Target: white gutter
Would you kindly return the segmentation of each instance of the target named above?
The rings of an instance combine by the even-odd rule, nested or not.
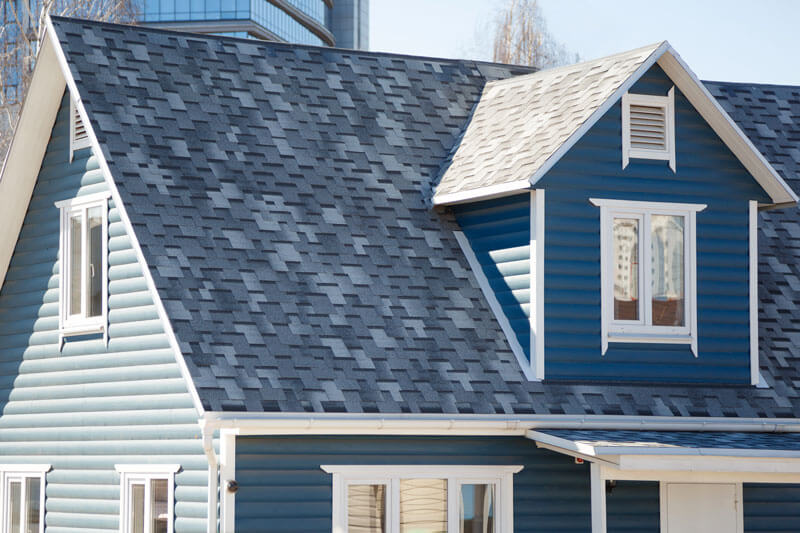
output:
[[[205,420],[201,418],[199,421],[202,437],[202,445],[208,461],[208,514],[207,533],[217,533],[217,502],[218,490],[217,486],[218,474],[218,458],[214,450],[213,442],[214,428]]]
[[[203,419],[207,426],[216,429],[230,429],[238,435],[381,435],[460,435],[469,436],[492,435],[525,436],[528,430],[547,429],[585,429],[675,431],[720,431],[785,433],[800,432],[800,419],[783,418],[779,419],[746,418],[734,419],[707,417],[678,417],[656,416],[649,417],[604,415],[471,415],[340,414],[268,413],[243,413],[205,412]]]

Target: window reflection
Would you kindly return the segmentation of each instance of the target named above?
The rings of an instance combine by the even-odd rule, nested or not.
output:
[[[400,533],[447,533],[447,481],[443,479],[402,479],[400,483]]]
[[[491,484],[465,484],[461,486],[459,517],[460,527],[460,533],[495,533],[495,508],[495,486]]]
[[[382,484],[370,485],[348,485],[348,533],[384,533],[386,529],[386,486]]]
[[[652,294],[652,315],[653,325],[670,326],[685,326],[684,250],[684,217],[664,215],[651,215]]]
[[[639,320],[639,220],[635,218],[613,218],[613,225],[614,303],[614,320]]]

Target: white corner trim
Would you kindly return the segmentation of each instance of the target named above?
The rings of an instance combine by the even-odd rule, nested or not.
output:
[[[662,53],[657,62],[678,87],[684,95],[761,186],[770,196],[774,204],[795,203],[799,200],[794,192],[722,107],[675,50],[669,45],[665,53]]]
[[[596,463],[591,463],[590,468],[591,517],[591,533],[606,533],[607,529],[606,506],[606,494],[605,479],[603,476],[603,470],[600,464]]]
[[[620,99],[650,67],[655,64],[662,55],[671,48],[668,42],[664,40],[650,55],[617,89],[602,105],[598,107],[580,127],[573,132],[570,136],[544,163],[534,174],[530,179],[530,184],[535,185],[594,125]]]
[[[435,194],[432,201],[434,206],[452,205],[462,203],[484,200],[521,193],[530,189],[530,184],[528,180],[518,181],[482,187],[465,191],[438,195]]]
[[[762,380],[760,375],[759,360],[759,338],[758,313],[758,201],[750,200],[748,204],[749,214],[749,312],[750,326],[749,330],[750,342],[750,365],[751,385],[759,386]]]
[[[204,415],[205,411],[194,381],[189,370],[179,345],[170,321],[158,292],[151,272],[135,233],[125,206],[122,201],[117,187],[96,135],[89,120],[75,82],[70,71],[68,63],[53,26],[51,19],[47,15],[46,20],[46,37],[52,45],[63,77],[84,123],[91,145],[94,154],[103,173],[105,180],[130,240],[138,260],[142,268],[142,272],[171,346],[177,363],[192,398],[199,417]]]
[[[223,429],[220,433],[220,461],[219,468],[220,490],[221,494],[220,499],[220,533],[233,533],[235,530],[235,493],[227,489],[228,482],[235,481],[236,471],[236,442],[237,432]]]
[[[487,279],[477,258],[474,253],[468,240],[462,231],[454,231],[454,235],[487,301],[493,313],[502,329],[515,356],[526,378],[532,381],[537,380],[536,376],[532,373],[531,365],[527,360],[523,349],[517,338],[515,333],[508,320]]]
[[[181,468],[181,464],[115,464],[115,470],[119,473],[146,474],[154,474],[156,475],[171,474],[177,473]]]
[[[530,246],[531,262],[530,275],[531,285],[530,289],[531,307],[530,311],[531,325],[531,344],[530,349],[532,370],[536,380],[543,380],[545,376],[545,333],[544,324],[545,314],[544,309],[545,303],[545,189],[537,189],[531,193],[530,234],[531,241]]]

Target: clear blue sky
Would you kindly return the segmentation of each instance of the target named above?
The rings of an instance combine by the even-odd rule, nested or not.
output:
[[[701,79],[800,85],[800,0],[675,0],[663,1],[641,0],[539,0],[550,32],[571,51],[580,54],[582,60],[591,59],[667,39]],[[504,4],[505,0],[370,0],[370,48],[374,50],[442,57],[491,59],[491,23],[499,6]]]

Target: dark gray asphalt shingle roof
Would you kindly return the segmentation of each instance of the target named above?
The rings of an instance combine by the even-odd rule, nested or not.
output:
[[[464,127],[486,81],[520,74],[522,69],[463,61],[427,59],[208,37],[55,18],[53,23],[205,407],[211,410],[308,412],[459,413],[548,413],[768,417],[800,415],[800,400],[792,382],[800,376],[789,322],[798,314],[793,283],[781,279],[782,267],[797,271],[796,257],[790,252],[762,261],[764,296],[777,302],[766,310],[763,332],[768,339],[764,370],[773,388],[540,383],[526,381],[453,236],[454,220],[448,212],[431,210],[427,204],[433,179]],[[793,210],[775,239],[800,237],[789,223]]]

